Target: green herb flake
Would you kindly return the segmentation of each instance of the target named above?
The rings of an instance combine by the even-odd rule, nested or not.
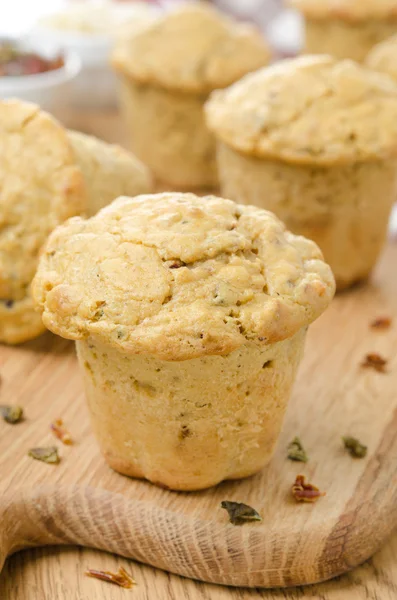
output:
[[[262,521],[262,519],[258,512],[250,506],[243,503],[240,503],[228,501],[221,501],[221,508],[225,509],[228,513],[230,522],[234,525],[241,525],[247,522],[258,521]]]
[[[58,454],[58,449],[54,445],[49,447],[44,447],[34,448],[28,451],[28,455],[34,459],[44,462],[48,464],[57,464],[60,462],[60,458]]]
[[[19,422],[23,419],[23,408],[19,406],[15,405],[0,405],[0,415],[7,423],[11,424],[15,424]]]
[[[353,437],[346,436],[342,438],[345,447],[353,458],[364,458],[367,453],[367,448],[365,445],[361,444],[359,440]]]
[[[290,460],[304,463],[308,462],[308,456],[302,444],[301,440],[296,436],[288,446],[287,450],[288,452],[287,456]]]

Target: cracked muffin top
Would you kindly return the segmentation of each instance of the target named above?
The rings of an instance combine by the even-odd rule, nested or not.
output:
[[[397,81],[397,35],[395,35],[376,45],[368,55],[366,61],[366,65],[374,70],[388,74],[395,80]]]
[[[70,339],[95,338],[127,353],[153,355],[165,360],[182,360],[208,355],[227,354],[246,343],[267,344],[288,338],[317,318],[329,304],[334,294],[334,278],[315,243],[286,231],[285,226],[271,213],[255,207],[238,205],[231,201],[212,196],[200,198],[192,194],[164,193],[131,198],[121,197],[90,219],[74,218],[56,229],[50,237],[33,284],[33,296],[42,310],[44,324],[55,333]]]
[[[301,11],[310,18],[317,19],[337,19],[349,21],[364,21],[370,19],[397,19],[397,0],[288,0],[289,5]]]
[[[21,313],[28,309],[33,310],[33,304],[30,295],[30,284],[36,269],[39,253],[48,235],[59,223],[86,209],[87,199],[83,177],[75,162],[75,157],[66,132],[51,116],[41,110],[36,105],[15,100],[0,102],[0,276],[0,320],[6,319],[8,328],[6,334],[1,328],[1,338],[6,337],[7,341],[14,341],[14,318],[16,331],[21,327],[30,327],[29,323],[21,323]]]
[[[112,61],[115,68],[125,74],[143,83],[154,83],[166,88],[190,92],[206,93],[216,88],[223,88],[237,80],[242,76],[267,64],[270,58],[269,48],[259,31],[247,24],[241,24],[231,20],[212,8],[196,4],[185,6],[168,14],[145,27],[129,39],[123,39],[114,51]]]
[[[45,112],[40,111],[38,106],[16,100],[0,102],[0,217],[1,221],[0,242],[0,297],[16,301],[23,298],[34,274],[38,254],[50,231],[60,222],[85,209],[85,189],[82,175],[76,165],[72,147],[63,128]],[[37,153],[41,153],[38,160]]]
[[[391,78],[380,73],[376,73],[349,60],[341,61],[325,56],[307,56],[286,61],[249,75],[227,89],[214,91],[206,105],[207,126],[223,141],[237,150],[254,156],[280,159],[292,163],[328,165],[382,159],[397,154],[397,86]]]

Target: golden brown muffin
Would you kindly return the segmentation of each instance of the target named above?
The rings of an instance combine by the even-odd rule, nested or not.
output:
[[[368,55],[365,62],[368,67],[380,72],[387,74],[397,81],[397,34],[390,38],[376,45]]]
[[[119,146],[106,143],[94,137],[74,131],[68,131],[68,139],[72,146],[75,158],[82,172],[88,196],[88,205],[87,212],[88,216],[92,216],[120,195],[126,194],[133,196],[152,191],[153,183],[148,168],[132,154]]]
[[[396,192],[397,179],[397,86],[389,77],[373,72],[350,61],[337,61],[327,55],[290,60],[250,75],[226,90],[215,92],[207,105],[207,123],[218,139],[218,160],[222,194],[239,202],[255,204],[272,211],[293,231],[316,241],[335,274],[339,290],[369,276],[385,240],[389,216]]]
[[[159,19],[128,39],[124,38],[117,47],[113,56],[113,64],[121,79],[121,106],[130,131],[131,145],[136,155],[148,165],[158,179],[175,187],[193,188],[214,186],[217,181],[216,174],[215,145],[212,137],[206,129],[202,109],[209,92],[217,88],[223,88],[237,80],[243,75],[267,64],[270,57],[268,46],[257,31],[253,27],[236,23],[209,7],[194,4],[186,6]]]
[[[40,251],[50,232],[59,224],[74,215],[86,212],[91,213],[104,206],[121,193],[139,193],[150,190],[148,171],[126,152],[83,135],[67,131],[49,115],[34,105],[15,100],[0,102],[0,222],[0,341],[12,344],[22,342],[35,337],[44,331],[42,320],[34,309],[30,292],[30,284],[35,272]]]
[[[305,49],[306,53],[321,54],[330,54],[340,59],[350,58],[360,62],[364,60],[373,46],[397,32],[397,0],[289,0],[289,4],[302,12],[305,18],[306,30]]]
[[[52,232],[33,285],[34,297],[42,311],[45,325],[60,336],[76,340],[93,426],[105,459],[115,470],[175,489],[186,490],[205,488],[225,479],[245,477],[259,471],[270,459],[280,429],[293,380],[301,357],[307,326],[326,309],[334,293],[334,277],[315,243],[289,233],[278,219],[267,211],[211,196],[199,198],[191,194],[168,193],[134,198],[120,198],[88,221],[76,217]]]

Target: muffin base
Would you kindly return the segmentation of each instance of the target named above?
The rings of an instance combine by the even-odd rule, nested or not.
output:
[[[359,62],[364,61],[371,49],[378,43],[388,38],[397,32],[397,20],[375,20],[359,22],[349,22],[340,20],[319,20],[307,19],[305,27],[305,52],[311,54],[329,54],[340,59],[349,58]]]
[[[166,182],[176,188],[191,189],[206,187],[211,188],[217,185],[215,146],[214,138],[205,125],[203,107],[206,96],[171,91],[150,85],[141,84],[129,78],[122,77],[120,91],[121,107],[130,135],[130,147],[139,159],[148,165],[157,180]]]
[[[271,458],[281,427],[290,392],[302,354],[306,330],[303,329],[290,339],[266,346],[251,342],[227,356],[211,356],[179,362],[171,362],[144,355],[125,355],[91,339],[77,342],[77,353],[84,375],[85,387],[93,428],[103,454],[109,465],[117,471],[128,476],[147,479],[160,486],[176,490],[195,490],[207,488],[225,479],[243,478],[258,472]]]
[[[291,231],[313,240],[318,244],[334,273],[338,292],[369,277],[386,239],[390,214],[397,192],[397,172],[395,160],[360,163],[323,168],[307,165],[294,165],[275,160],[260,159],[243,155],[224,144],[218,144],[219,175],[222,195],[243,204],[253,204],[274,212]]]

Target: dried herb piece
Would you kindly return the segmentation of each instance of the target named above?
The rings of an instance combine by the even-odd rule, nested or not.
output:
[[[19,422],[23,419],[23,408],[19,406],[15,405],[0,405],[0,415],[7,423],[11,424],[15,424]]]
[[[85,573],[86,576],[102,580],[107,582],[112,583],[126,589],[131,589],[135,584],[136,586],[136,581],[127,573],[123,567],[119,567],[117,574],[109,571],[104,571],[92,569],[88,569]]]
[[[390,327],[392,323],[392,319],[388,317],[380,317],[371,322],[371,328],[375,329],[382,330],[390,328]]]
[[[288,448],[288,453],[287,457],[291,460],[305,463],[308,462],[308,457],[306,452],[303,447],[301,440],[296,436],[289,445]]]
[[[367,448],[365,445],[361,444],[359,440],[353,437],[346,436],[342,438],[345,447],[349,452],[352,457],[357,458],[364,458],[367,453]]]
[[[54,445],[50,447],[44,447],[34,448],[28,451],[28,455],[33,458],[40,461],[50,464],[57,464],[60,462],[60,458],[58,454],[58,449]]]
[[[321,497],[326,495],[325,491],[321,493],[317,487],[309,483],[305,483],[305,476],[301,475],[298,475],[292,487],[292,494],[297,502],[309,502],[314,503]]]
[[[258,512],[250,506],[243,503],[239,503],[230,501],[221,501],[221,508],[225,509],[228,513],[230,522],[234,525],[241,525],[246,522],[257,521],[262,521],[262,519]]]
[[[382,373],[386,373],[385,367],[387,364],[387,360],[382,357],[376,353],[370,353],[366,355],[365,360],[360,365],[364,368],[372,368],[378,372]]]
[[[183,267],[186,263],[179,259],[173,259],[175,260],[166,261],[166,266],[171,269],[175,269]]]
[[[8,299],[0,299],[0,303],[1,301],[6,307],[7,308],[12,308],[14,304],[14,300]]]
[[[179,439],[182,440],[192,436],[192,432],[191,431],[187,425],[183,425],[180,430],[179,435]]]
[[[73,440],[69,432],[63,427],[63,423],[62,419],[58,419],[51,423],[50,427],[55,436],[64,444],[67,445],[71,445],[73,444]]]

